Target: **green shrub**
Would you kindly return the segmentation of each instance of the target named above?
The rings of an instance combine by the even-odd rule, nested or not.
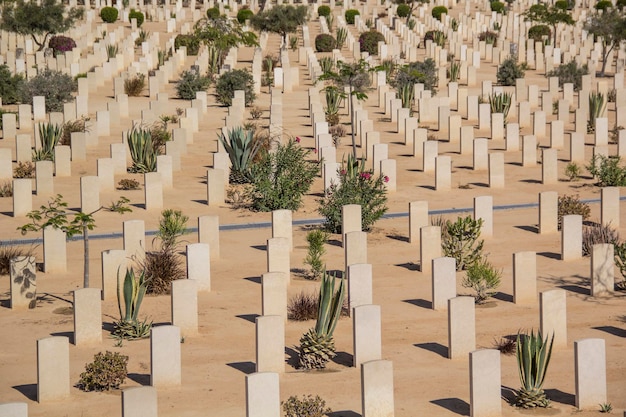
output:
[[[45,96],[46,112],[62,112],[64,104],[74,99],[72,93],[77,90],[77,82],[69,75],[55,70],[45,69],[29,80],[24,85],[21,91],[21,103],[32,104],[34,96]]]
[[[428,58],[422,62],[418,61],[404,65],[396,73],[395,79],[392,84],[399,92],[405,85],[412,85],[420,83],[424,84],[425,90],[431,90],[435,94],[438,81],[438,69],[434,59]]]
[[[581,201],[580,200],[578,195],[564,195],[558,197],[558,228],[561,229],[562,220],[563,216],[568,215],[581,215],[584,222],[586,220],[590,217],[590,209],[589,204]]]
[[[567,83],[573,83],[575,91],[579,91],[582,87],[582,76],[588,74],[589,72],[587,64],[579,66],[573,58],[569,63],[561,65],[546,74],[549,77],[558,77],[558,82],[560,87]]]
[[[336,40],[332,35],[328,34],[318,34],[315,39],[315,47],[317,52],[332,52],[336,45]]]
[[[552,38],[551,37],[552,32],[550,26],[539,24],[541,25],[535,25],[529,28],[528,33],[528,39],[532,39],[536,42],[543,41],[545,36],[548,40]]]
[[[117,8],[113,7],[103,7],[100,12],[100,16],[104,23],[113,23],[117,20],[118,16],[118,12]]]
[[[321,258],[326,252],[324,245],[328,240],[329,236],[326,231],[320,229],[316,229],[307,233],[306,239],[309,245],[307,254],[304,260],[304,265],[309,265],[311,269],[310,274],[310,278],[317,280],[321,278],[325,269],[325,265]]]
[[[20,92],[24,84],[24,78],[20,75],[13,75],[10,71],[7,65],[0,65],[0,96],[3,104],[16,104],[20,98]]]
[[[216,90],[217,101],[223,105],[227,106],[231,105],[235,90],[241,90],[245,91],[245,106],[251,106],[256,98],[256,94],[254,92],[254,81],[251,73],[246,70],[235,69],[226,72],[218,78],[216,85]]]
[[[192,100],[196,98],[196,92],[206,91],[212,81],[208,76],[201,76],[197,71],[191,70],[189,71],[185,71],[181,74],[181,78],[176,83],[176,87],[177,97],[186,100]]]
[[[405,18],[408,17],[411,12],[411,10],[410,5],[402,3],[404,4],[399,4],[396,11],[397,16],[401,18]]]
[[[383,34],[379,32],[374,30],[369,30],[371,31],[364,32],[359,36],[360,50],[362,52],[367,52],[371,55],[378,55],[378,42],[382,41],[382,42],[386,41]]]
[[[427,31],[424,36],[424,45],[426,45],[426,42],[429,40],[433,41],[436,45],[443,47],[444,46],[447,39],[447,35],[442,31],[438,30],[430,30],[432,31]]]
[[[574,182],[579,180],[580,178],[581,170],[580,166],[576,163],[575,162],[571,162],[569,163],[568,163],[565,169],[565,175],[568,177],[569,181]]]
[[[623,9],[626,5],[626,0],[617,0],[616,5],[619,9]]]
[[[333,411],[330,408],[326,407],[326,402],[321,397],[309,395],[307,396],[303,396],[301,400],[295,396],[290,396],[286,401],[282,403],[283,410],[285,413],[285,417],[322,417],[327,415]]]
[[[492,1],[490,4],[491,11],[502,14],[504,14],[506,10],[505,5],[505,4],[499,1]]]
[[[586,167],[594,179],[598,181],[597,185],[601,187],[616,186],[618,187],[626,185],[626,167],[621,166],[621,159],[618,157],[608,157],[601,155],[594,155],[590,165]]]
[[[191,56],[195,56],[198,54],[200,46],[200,40],[196,35],[191,34],[184,35],[180,34],[175,37],[174,46],[177,51],[181,46],[186,46],[187,55]]]
[[[466,217],[460,217],[454,222],[447,220],[441,229],[442,233],[442,253],[447,257],[453,257],[456,261],[456,269],[460,271],[466,269],[482,258],[484,240],[479,240],[483,219],[474,220],[470,215]]]
[[[326,17],[331,15],[331,9],[329,6],[325,5],[322,5],[318,7],[317,12],[318,12],[318,16],[322,16]]]
[[[387,210],[387,200],[384,176],[375,177],[371,171],[365,169],[365,160],[359,162],[349,155],[347,161],[343,161],[339,176],[339,184],[333,184],[326,190],[324,198],[319,201],[318,212],[325,217],[325,228],[332,233],[341,233],[342,223],[342,206],[350,204],[361,204],[362,222],[362,231],[369,231],[375,222],[380,219]]]
[[[475,293],[474,297],[477,304],[482,304],[490,297],[494,296],[497,291],[493,291],[501,284],[502,271],[497,269],[484,257],[471,264],[466,272],[466,276],[462,282],[462,287],[474,289]]]
[[[127,376],[127,369],[128,357],[117,352],[106,351],[106,353],[98,352],[94,357],[93,362],[87,364],[84,372],[80,374],[80,379],[77,385],[82,391],[107,391],[111,389],[117,389],[124,381]]]
[[[271,211],[281,209],[298,210],[302,203],[302,198],[309,190],[319,170],[319,162],[308,159],[311,151],[299,146],[296,140],[291,139],[285,144],[279,144],[273,152],[263,151],[260,160],[252,165],[251,169],[252,185],[252,209],[259,211]]]
[[[139,11],[132,9],[129,13],[129,20],[135,18],[137,22],[137,27],[141,27],[143,23],[145,18],[143,13]]]
[[[609,224],[594,224],[592,225],[587,225],[583,226],[582,235],[582,250],[583,256],[591,256],[593,250],[593,246],[597,244],[604,244],[609,243],[613,245],[619,245],[620,243],[619,232]]]
[[[601,11],[605,11],[610,8],[612,7],[612,2],[609,0],[601,0],[594,6],[596,10]]]
[[[565,0],[559,0],[554,3],[555,8],[556,8],[563,11],[570,9],[570,5],[569,1]],[[618,0],[618,4],[619,2],[619,0]]]
[[[220,12],[219,7],[211,7],[213,8],[208,8],[206,12],[206,15],[208,19],[218,19],[220,16]]]
[[[237,19],[240,24],[245,24],[246,20],[248,20],[254,15],[253,11],[247,8],[238,11],[237,15]]]
[[[519,64],[517,63],[517,59],[514,57],[509,57],[499,66],[497,72],[496,76],[498,84],[505,86],[515,86],[517,78],[524,78],[525,71],[527,67],[525,63]]]
[[[436,6],[431,10],[432,17],[438,20],[441,20],[441,16],[444,14],[447,14],[448,10],[445,6]]]
[[[129,78],[124,81],[124,92],[130,97],[135,97],[140,96],[146,87],[146,82],[144,74],[137,74],[136,76]]]
[[[485,41],[485,43],[489,45],[493,45],[495,47],[497,46],[498,34],[495,32],[490,31],[486,31],[479,34],[479,41]]]
[[[358,10],[354,9],[349,9],[345,12],[344,16],[347,24],[354,24],[355,20],[355,16],[360,15],[360,13]]]

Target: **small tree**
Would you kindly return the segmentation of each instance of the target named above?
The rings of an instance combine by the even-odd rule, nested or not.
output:
[[[526,20],[543,23],[552,27],[553,40],[552,44],[556,48],[557,34],[557,30],[558,24],[562,23],[566,25],[572,25],[575,23],[568,11],[556,6],[550,6],[542,3],[540,4],[536,4],[530,7],[524,14]]]
[[[350,115],[351,133],[353,156],[356,160],[356,145],[354,121],[354,98],[360,101],[367,99],[366,92],[371,83],[369,72],[374,71],[365,60],[361,59],[352,63],[346,63],[342,61],[338,61],[335,68],[331,68],[318,79],[322,81],[329,81],[336,86],[341,88],[348,87],[348,94],[350,101]]]
[[[48,37],[55,34],[65,32],[74,26],[75,22],[83,17],[84,9],[74,7],[67,10],[61,1],[53,0],[44,0],[40,1],[30,0],[26,2],[23,0],[18,0],[14,2],[4,2],[2,9],[0,24],[0,29],[22,35],[31,36],[40,51],[45,47]]]
[[[89,213],[85,213],[81,211],[77,213],[67,211],[68,203],[63,200],[63,196],[59,194],[47,203],[47,205],[42,205],[40,209],[31,211],[26,216],[32,221],[17,228],[24,234],[30,231],[40,231],[47,227],[61,230],[66,233],[67,238],[80,234],[83,234],[84,258],[84,281],[83,285],[85,288],[89,287],[89,231],[96,227],[94,214],[104,209],[110,211],[116,212],[121,214],[132,211],[127,205],[129,201],[126,197],[121,197],[117,202],[113,202],[110,206],[103,206]],[[67,218],[71,215],[75,216],[70,220]]]
[[[308,8],[302,5],[298,6],[288,5],[277,5],[268,10],[265,10],[251,17],[250,22],[251,26],[256,30],[276,33],[281,35],[283,39],[283,47],[286,48],[288,44],[288,34],[296,32],[298,28],[306,22],[308,17]]]
[[[601,37],[602,49],[602,68],[599,76],[604,76],[608,59],[610,52],[624,40],[626,40],[626,19],[621,11],[615,8],[593,14],[587,21],[584,27],[589,33],[593,34],[596,39]]]
[[[399,10],[401,5],[405,5],[409,7],[408,13],[405,16],[407,25],[410,19],[411,19],[416,8],[425,3],[429,3],[429,0],[395,0],[394,2],[399,5],[398,8]],[[398,16],[401,17],[403,16]]]

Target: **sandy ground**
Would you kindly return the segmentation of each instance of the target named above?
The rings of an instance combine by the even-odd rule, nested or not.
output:
[[[503,415],[595,415],[598,411],[578,412],[574,406],[575,385],[573,341],[584,338],[603,338],[606,342],[608,399],[617,414],[626,409],[626,358],[626,316],[624,292],[605,298],[589,297],[589,258],[567,262],[559,260],[560,234],[539,235],[537,208],[494,212],[494,235],[484,246],[494,264],[503,270],[503,282],[494,301],[476,309],[477,347],[493,348],[495,339],[539,326],[539,306],[522,307],[512,304],[512,252],[537,251],[538,290],[567,289],[568,348],[554,352],[545,386],[552,401],[552,409],[533,412],[518,411],[503,400]],[[468,360],[447,360],[447,312],[430,310],[431,276],[418,271],[418,248],[408,243],[408,217],[380,221],[368,236],[368,259],[374,271],[374,302],[382,307],[383,358],[393,361],[396,416],[400,417],[469,415],[469,379]],[[272,232],[267,228],[220,232],[222,258],[212,263],[212,292],[199,295],[200,336],[186,338],[182,347],[182,386],[158,390],[160,416],[241,416],[245,414],[244,376],[254,371],[255,351],[255,317],[261,313],[260,275],[266,271],[265,244]],[[36,402],[36,340],[50,335],[72,335],[71,291],[82,286],[82,242],[70,242],[67,274],[38,274],[38,307],[30,311],[9,310],[9,277],[0,278],[0,326],[3,330],[0,354],[0,402],[27,401],[31,416],[120,416],[120,392],[86,393],[72,387],[70,400],[40,404]],[[364,104],[398,166],[398,191],[389,195],[389,212],[407,212],[409,201],[428,200],[430,209],[470,207],[475,196],[492,195],[495,205],[537,202],[539,192],[553,190],[563,194],[579,193],[582,198],[599,198],[599,188],[591,186],[590,178],[543,187],[540,168],[521,168],[521,152],[506,152],[506,189],[489,190],[487,171],[471,171],[471,158],[459,155],[443,133],[433,132],[440,140],[440,152],[453,156],[453,192],[435,192],[433,175],[421,173],[421,162],[413,158],[394,128],[378,107],[375,90]],[[335,333],[338,355],[325,372],[302,372],[293,367],[299,338],[314,322],[289,322],[286,327],[286,373],[280,376],[280,399],[303,394],[321,395],[337,416],[360,416],[360,371],[352,366],[352,324],[349,318],[342,318]],[[204,177],[213,160],[210,153],[216,150],[216,131],[223,123],[225,109],[216,105],[211,95],[209,113],[201,119],[201,132],[195,135],[192,150],[182,158],[183,171],[175,173],[173,189],[164,191],[165,207],[184,210],[194,227],[198,215],[218,214],[221,224],[238,224],[270,220],[270,214],[233,209],[228,205],[207,207]],[[148,340],[126,342],[119,348],[110,336],[111,324],[119,317],[115,300],[103,303],[103,343],[92,347],[70,347],[72,383],[76,383],[87,362],[99,351],[119,351],[129,356],[129,376],[122,388],[149,384],[150,357]],[[131,98],[131,117],[112,129],[112,137],[101,137],[98,147],[89,148],[87,163],[72,163],[73,177],[55,179],[55,192],[63,194],[73,208],[79,206],[79,175],[96,175],[96,157],[108,157],[109,144],[121,141],[121,134],[148,104],[148,97]],[[305,67],[300,66],[300,86],[285,98],[283,122],[288,133],[302,137],[302,145],[312,149],[314,144],[307,108],[307,88],[311,85]],[[122,220],[145,219],[147,230],[155,230],[160,213],[143,209],[143,191],[115,192],[100,195],[103,203],[124,195],[132,200],[132,214],[98,213],[96,233],[121,231]],[[166,295],[147,297],[140,316],[150,318],[157,325],[171,322],[170,298]],[[0,203],[0,232],[4,241],[21,237],[15,229],[27,219],[11,217],[11,198],[1,198]],[[123,248],[121,239],[93,240],[90,262],[94,286],[99,284],[101,250]],[[515,356],[502,356],[502,385],[505,398],[519,386]],[[316,207],[323,186],[319,177],[294,219],[317,218]],[[306,227],[294,227],[294,249],[290,264],[296,270],[304,267]],[[112,93],[112,82],[90,95],[89,112],[105,109]],[[334,236],[325,258],[329,268],[343,270],[343,251]],[[318,283],[303,279],[294,271],[288,295],[317,290]],[[265,110],[263,122],[268,123],[269,96],[265,87],[256,104]],[[495,65],[483,64],[478,78],[495,80]],[[547,79],[541,74],[528,73],[527,80],[547,89]],[[241,48],[239,66],[251,66],[252,50]],[[559,174],[563,176],[568,149],[559,150]],[[190,103],[170,98],[170,113]],[[265,53],[278,53],[278,38],[272,37]],[[347,137],[338,151],[339,158],[349,150]],[[34,208],[46,202],[48,197],[34,196]],[[504,150],[504,143],[490,142],[490,150]],[[592,204],[592,219],[599,219],[599,204]],[[469,294],[460,284],[462,275],[458,273],[458,294]],[[312,37],[319,31],[319,22],[311,22]],[[197,242],[196,234],[188,234],[184,242]],[[156,24],[146,23],[147,30],[159,30]],[[297,65],[297,54],[291,51],[292,65]],[[609,106],[609,117],[614,120],[614,105]],[[13,143],[0,142],[1,147],[14,147]],[[626,213],[622,212],[621,224],[626,226]],[[173,83],[166,90],[174,97]],[[573,117],[565,130],[573,129]],[[587,157],[591,157],[591,146],[586,147]],[[41,261],[41,247],[35,251]],[[480,86],[471,90],[479,95]]]

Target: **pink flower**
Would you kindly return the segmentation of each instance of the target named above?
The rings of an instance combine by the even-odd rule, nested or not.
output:
[[[347,173],[348,172],[344,169],[343,168],[340,172],[340,175],[346,175]]]
[[[317,150],[317,149],[314,149],[313,151],[316,155],[318,151]]]
[[[301,142],[301,138],[300,137],[296,137],[295,140],[298,144],[299,143]]]
[[[384,182],[387,183],[389,182],[389,177],[388,176],[384,176]]]
[[[371,174],[368,172],[364,172],[360,174],[360,178],[367,180],[369,180],[371,178]]]

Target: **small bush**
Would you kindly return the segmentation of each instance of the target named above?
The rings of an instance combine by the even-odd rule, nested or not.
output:
[[[246,70],[235,69],[227,72],[220,76],[217,81],[215,90],[218,102],[226,106],[230,106],[234,95],[234,91],[239,90],[245,91],[245,106],[251,106],[256,98],[256,94],[254,92],[254,81],[251,73]]]
[[[501,281],[502,271],[497,270],[486,258],[482,258],[469,267],[466,272],[466,277],[464,278],[462,283],[463,287],[473,289],[476,293],[474,296],[476,304],[481,304],[496,293],[495,289],[500,285]]]
[[[315,47],[317,52],[332,52],[336,45],[336,40],[332,35],[328,34],[318,34],[315,39]]]
[[[358,10],[354,9],[349,9],[345,12],[344,16],[347,24],[354,24],[355,22],[355,16],[360,15],[360,13]]]
[[[441,20],[441,16],[444,14],[447,14],[448,10],[445,6],[436,6],[431,10],[432,17],[438,20]]]
[[[206,14],[208,19],[218,19],[220,16],[220,11],[218,7],[214,7],[207,9]]]
[[[581,215],[584,222],[586,220],[590,217],[590,208],[587,203],[581,202],[578,195],[564,195],[558,197],[558,228],[561,229],[562,220],[563,216],[568,215]]]
[[[431,90],[435,95],[438,82],[438,69],[434,59],[428,58],[422,62],[418,61],[407,64],[400,68],[396,73],[395,79],[393,82],[397,90],[400,91],[404,85],[422,83],[426,90]]]
[[[601,11],[605,11],[610,8],[612,7],[612,2],[609,0],[601,0],[594,6],[596,10]]]
[[[86,123],[89,119],[84,117],[76,120],[71,120],[64,123],[62,127],[62,134],[58,144],[61,145],[71,146],[71,134],[77,132],[86,132],[88,131]]]
[[[456,269],[460,271],[466,269],[482,258],[483,252],[484,240],[479,240],[481,229],[483,223],[482,219],[475,220],[470,216],[465,217],[459,217],[454,223],[448,220],[442,228],[442,253],[447,257],[453,257],[456,261]]]
[[[626,7],[626,0],[617,0],[616,5],[619,9],[624,9],[622,8]]]
[[[379,32],[374,30],[369,30],[371,31],[364,32],[359,36],[360,50],[362,52],[367,52],[371,55],[378,55],[378,42],[382,41],[382,42],[386,41],[383,34]]]
[[[310,278],[317,280],[321,278],[325,269],[325,265],[321,258],[326,252],[324,245],[328,240],[329,236],[327,232],[321,229],[317,229],[307,233],[306,239],[309,245],[307,254],[304,260],[304,265],[309,265],[311,269]]]
[[[129,20],[131,20],[135,18],[137,22],[137,27],[141,27],[143,23],[145,18],[143,13],[142,12],[132,9],[129,13]]]
[[[246,20],[248,20],[254,15],[253,11],[247,8],[238,11],[237,15],[237,19],[240,24],[245,24]]]
[[[582,87],[582,76],[588,74],[589,70],[586,64],[580,66],[573,58],[569,63],[560,65],[555,69],[547,73],[547,77],[558,77],[558,82],[560,87],[567,83],[573,83],[575,91],[579,91]]]
[[[552,32],[550,26],[539,24],[541,25],[535,25],[529,28],[528,33],[528,39],[532,39],[536,42],[543,42],[544,38],[551,39]]]
[[[581,170],[580,166],[577,163],[573,162],[569,162],[565,169],[565,175],[568,177],[569,181],[574,182],[578,181],[580,178]]]
[[[16,166],[13,171],[13,178],[19,179],[26,178],[35,178],[35,165],[31,162],[18,162]]]
[[[365,161],[358,162],[350,156],[342,165],[339,175],[339,184],[332,184],[326,191],[325,197],[319,201],[318,212],[325,217],[325,228],[332,233],[341,233],[342,221],[342,206],[349,204],[361,204],[362,220],[362,231],[369,231],[375,222],[379,220],[387,210],[387,200],[385,184],[382,176],[375,177],[371,171],[365,169]]]
[[[479,34],[479,40],[481,41],[485,41],[487,45],[488,44],[492,45],[495,47],[497,46],[498,34],[495,32],[490,31],[486,31]]]
[[[181,74],[181,78],[176,83],[176,87],[177,97],[186,100],[192,100],[196,98],[196,92],[206,91],[212,80],[206,76],[202,76],[196,71],[192,70],[190,71],[185,71]]]
[[[18,257],[27,257],[33,255],[33,247],[26,249],[16,244],[11,244],[14,242],[0,242],[0,275],[10,275],[10,263],[11,259]],[[11,192],[12,195],[12,189]]]
[[[299,321],[316,320],[318,312],[319,293],[308,293],[302,292],[291,298],[290,298],[287,309],[289,320]]]
[[[290,139],[286,144],[279,144],[274,152],[262,152],[260,160],[252,165],[251,172],[253,189],[252,194],[252,209],[259,211],[271,211],[281,209],[298,210],[302,203],[302,198],[309,190],[319,170],[319,162],[309,159],[310,151],[302,147],[294,140]]]
[[[200,42],[199,38],[192,34],[184,35],[180,34],[175,37],[174,46],[177,51],[181,46],[186,46],[187,55],[191,56],[195,56],[198,54],[200,46]]]
[[[121,179],[118,183],[118,187],[116,187],[120,190],[136,190],[140,189],[140,184],[137,180],[131,179]]]
[[[124,81],[124,92],[130,97],[136,97],[141,95],[145,89],[146,85],[145,74],[137,74],[136,76],[129,78]]]
[[[622,186],[626,185],[626,167],[621,166],[621,159],[618,157],[608,157],[601,155],[595,155],[587,169],[593,177],[594,179],[598,180],[597,185],[601,187],[614,186]]]
[[[397,16],[401,18],[405,18],[408,17],[411,12],[411,10],[410,5],[402,3],[404,4],[399,4],[396,11]]]
[[[516,339],[509,337],[501,337],[500,340],[494,340],[494,347],[501,353],[505,355],[514,355],[516,352]]]
[[[333,411],[330,408],[326,407],[326,402],[321,397],[309,395],[307,396],[303,396],[301,400],[295,396],[290,396],[286,401],[282,403],[283,410],[285,413],[285,417],[322,417],[327,415]]]
[[[330,16],[330,11],[331,13],[330,7],[325,5],[322,5],[317,8],[317,15],[326,17]]]
[[[118,16],[118,12],[117,8],[113,7],[103,7],[100,12],[100,16],[104,23],[113,23],[117,20]]]
[[[492,1],[490,4],[491,11],[502,14],[504,14],[506,10],[505,4],[499,1]]]
[[[12,182],[10,181],[5,181],[0,183],[0,197],[12,197],[13,195]]]
[[[613,245],[619,245],[620,241],[619,232],[609,224],[596,224],[592,225],[584,225],[582,232],[582,250],[583,256],[591,256],[593,249],[593,245],[609,243]]]
[[[81,373],[79,381],[77,385],[82,391],[107,391],[111,389],[117,389],[124,381],[127,376],[127,369],[128,357],[117,352],[113,353],[107,350],[104,354],[100,352],[95,355],[93,362],[86,365],[85,372]]]
[[[563,11],[570,9],[570,4],[568,0],[557,0],[554,4],[555,8],[556,8]]]
[[[16,104],[20,99],[20,92],[23,87],[24,79],[21,75],[13,75],[6,64],[0,65],[0,96],[3,104]]]
[[[516,58],[512,57],[509,57],[499,66],[496,75],[498,84],[505,86],[516,86],[516,79],[520,78],[524,78],[526,68],[526,64],[518,64]]]
[[[33,104],[33,96],[45,96],[46,112],[62,112],[64,103],[70,102],[73,98],[72,92],[77,91],[77,82],[69,75],[55,70],[45,69],[29,80],[24,86],[21,93],[21,99],[22,103]]]
[[[54,55],[60,54],[65,52],[70,51],[76,47],[76,42],[72,38],[60,35],[57,35],[50,38],[49,43],[49,47],[54,50]]]

